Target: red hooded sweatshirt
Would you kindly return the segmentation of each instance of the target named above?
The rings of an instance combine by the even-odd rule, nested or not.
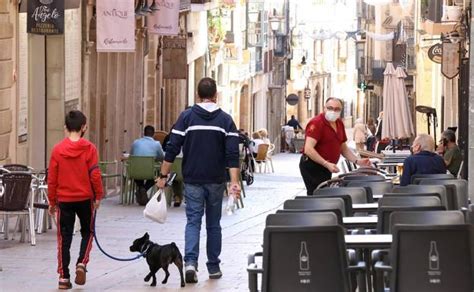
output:
[[[75,142],[71,141],[68,137],[53,147],[48,172],[48,196],[51,206],[55,206],[59,202],[75,202],[93,199],[92,185],[95,192],[95,199],[100,200],[103,196],[103,189],[100,170],[95,167],[89,175],[89,171],[98,164],[98,156],[96,148],[90,141],[82,138]]]

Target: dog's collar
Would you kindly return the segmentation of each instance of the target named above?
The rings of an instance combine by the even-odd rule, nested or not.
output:
[[[153,245],[152,243],[148,242],[145,246],[144,244],[144,248],[140,251],[143,256],[146,256],[148,252],[148,251]]]

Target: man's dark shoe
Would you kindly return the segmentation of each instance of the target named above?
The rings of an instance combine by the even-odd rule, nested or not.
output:
[[[60,278],[58,284],[58,289],[63,290],[72,289],[72,285],[70,281],[70,279],[62,278]]]
[[[222,276],[223,275],[221,271],[219,269],[218,271],[211,273],[209,273],[209,278],[212,279],[220,279]]]
[[[195,266],[193,265],[189,265],[185,266],[185,282],[188,283],[197,283],[198,281],[197,274],[197,270]]]
[[[147,192],[145,188],[141,187],[137,190],[136,195],[137,203],[142,206],[145,206],[148,202],[149,200]]]

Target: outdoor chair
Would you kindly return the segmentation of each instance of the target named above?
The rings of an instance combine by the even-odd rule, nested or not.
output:
[[[294,227],[269,226],[264,229],[263,267],[259,269],[255,262],[255,255],[250,255],[248,259],[249,287],[250,292],[259,291],[257,274],[262,274],[262,292],[299,291],[334,291],[347,292],[352,291],[349,272],[365,272],[366,268],[364,262],[353,266],[348,266],[347,252],[344,237],[344,229],[340,226]]]
[[[341,198],[315,198],[311,200],[286,200],[283,205],[283,209],[290,209],[311,210],[317,210],[340,209],[344,218],[346,215],[344,200]]]
[[[19,164],[6,164],[1,167],[9,171],[14,172],[14,171],[27,172],[33,170],[31,167],[25,165]]]
[[[389,234],[390,228],[390,217],[393,212],[400,211],[412,212],[413,211],[447,211],[443,206],[384,206],[378,208],[377,213],[378,218],[376,234]]]
[[[99,168],[101,172],[102,183],[104,188],[104,195],[107,195],[108,186],[107,184],[107,180],[112,179],[115,181],[114,188],[116,188],[118,184],[116,180],[122,178],[122,174],[119,170],[119,162],[116,160],[112,161],[100,161],[98,164]],[[120,182],[120,186],[121,184],[123,182]]]
[[[353,216],[352,204],[353,204],[351,196],[347,194],[337,194],[339,195],[328,194],[328,195],[308,196],[297,196],[296,195],[295,200],[317,200],[323,198],[339,198],[343,199],[345,208],[345,212],[346,216]]]
[[[266,163],[265,167],[269,167],[267,168],[271,169],[271,172],[274,173],[274,168],[272,159],[273,153],[274,155],[275,145],[273,144],[269,144],[269,148],[268,149],[266,158],[265,163]]]
[[[8,239],[8,220],[4,219],[12,215],[19,216],[20,221],[17,221],[14,232],[16,231],[19,222],[21,221],[22,231],[20,241],[23,243],[26,231],[26,223],[25,218],[28,218],[28,224],[30,235],[30,240],[32,245],[36,245],[35,236],[34,214],[33,205],[33,201],[31,197],[31,187],[32,177],[31,173],[23,172],[12,172],[8,173],[3,173],[0,178],[1,182],[0,193],[0,215],[3,215],[4,221],[4,235],[5,239]]]
[[[392,193],[406,193],[410,194],[423,193],[436,193],[440,198],[442,206],[446,206],[447,210],[455,210],[454,206],[455,206],[454,200],[456,199],[453,192],[447,192],[446,186],[440,185],[409,185],[405,186],[397,186],[392,189]]]
[[[153,137],[154,140],[159,141],[162,146],[165,146],[163,145],[165,137],[168,135],[168,132],[164,131],[155,131],[155,133]]]
[[[374,195],[382,195],[385,193],[391,192],[393,188],[393,183],[388,181],[378,181],[374,182],[370,181],[352,181],[348,182],[347,187],[363,187],[366,189],[368,197],[368,203],[370,203],[374,202],[374,198],[373,200]]]
[[[468,208],[467,222],[473,225],[474,225],[474,204],[470,204]]]
[[[429,196],[405,196],[385,196],[378,201],[379,207],[414,207],[435,206],[442,206],[441,201],[439,197],[435,195]]]
[[[456,199],[454,202],[455,204],[454,208],[458,210],[462,208],[467,208],[469,203],[468,194],[468,184],[466,180],[462,179],[446,179],[442,180],[432,179],[424,179],[420,181],[420,185],[445,185],[448,192],[451,191],[453,192]]]
[[[361,182],[386,182],[386,178],[384,176],[378,175],[360,175],[351,173],[350,175],[346,175],[341,177],[343,181],[341,186],[349,186],[351,182],[356,182],[354,181]]]
[[[281,209],[276,211],[276,214],[302,214],[323,213],[332,213],[336,216],[337,222],[337,224],[343,226],[343,217],[341,209],[331,209],[322,207],[322,209],[320,206],[320,209],[316,208],[308,209]]]
[[[314,212],[310,213],[285,213],[269,214],[266,218],[266,226],[328,226],[339,225],[339,223],[336,214],[332,212]]]
[[[419,192],[413,192],[397,193],[391,192],[393,193],[385,193],[382,198],[392,198],[396,197],[400,198],[411,197],[437,197],[440,201],[441,206],[445,207],[447,211],[448,209],[445,199],[444,201],[443,199],[439,193],[435,192],[432,193],[428,192],[423,192],[425,193]]]
[[[266,163],[267,157],[267,153],[269,148],[269,144],[260,144],[258,147],[258,151],[256,157],[252,157],[256,170],[258,166],[259,173],[260,172],[261,174],[261,170],[262,164],[264,167],[264,172],[267,172]]]
[[[421,180],[428,179],[444,180],[447,179],[454,179],[454,176],[451,174],[444,173],[440,174],[413,174],[411,177],[411,184],[419,184]]]
[[[156,178],[159,167],[154,157],[129,156],[126,164],[127,170],[127,174],[125,186],[125,190],[122,194],[121,201],[123,205],[133,204],[135,195],[136,187],[134,180],[153,180]]]
[[[368,202],[368,198],[367,193],[365,188],[361,187],[340,187],[336,188],[326,188],[318,189],[313,192],[313,196],[315,197],[332,195],[337,195],[346,194],[350,196],[353,204],[361,204],[366,203]]]
[[[377,278],[382,280],[382,273],[387,273],[391,275],[390,292],[421,291],[439,292],[444,291],[471,292],[474,290],[474,256],[473,227],[468,225],[431,225],[427,226],[411,225],[396,225],[394,229],[393,241],[391,250],[390,267],[381,261],[375,262],[375,269],[378,274]],[[386,291],[382,285],[376,291]]]

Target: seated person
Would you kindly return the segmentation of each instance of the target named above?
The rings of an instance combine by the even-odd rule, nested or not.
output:
[[[144,137],[135,140],[132,145],[130,155],[135,156],[154,157],[158,160],[163,160],[164,154],[160,142],[154,140],[153,138],[155,131],[154,126],[147,125],[144,129]],[[154,180],[135,180],[137,187],[136,195],[137,201],[140,205],[145,205],[148,201],[147,191],[155,184]]]
[[[462,159],[462,155],[460,149],[456,143],[456,139],[455,132],[451,130],[447,130],[442,133],[441,143],[438,153],[442,154],[447,169],[452,175],[457,176],[461,165]]]
[[[415,139],[411,147],[413,154],[406,158],[403,164],[403,173],[400,181],[400,185],[403,186],[407,185],[411,183],[411,176],[415,174],[439,174],[446,173],[446,167],[443,158],[434,152],[434,140],[430,135],[424,134],[420,134]]]
[[[265,144],[271,144],[271,142],[269,138],[268,137],[268,133],[266,129],[265,128],[261,128],[258,132],[261,138]]]
[[[253,157],[256,157],[258,152],[258,149],[259,145],[264,144],[265,144],[259,133],[260,132],[255,132],[253,133],[252,134],[252,139],[250,145],[250,149],[252,153]]]

